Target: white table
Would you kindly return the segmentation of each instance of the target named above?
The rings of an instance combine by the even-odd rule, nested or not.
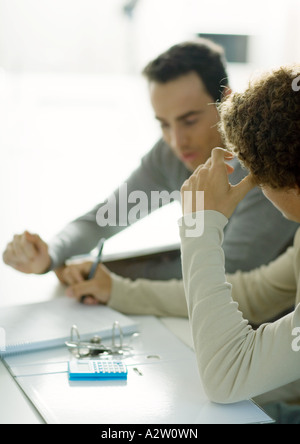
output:
[[[8,370],[3,363],[0,363],[0,424],[43,424],[44,422],[39,413],[22,391],[17,384],[18,378],[14,379],[10,374]],[[28,295],[28,302],[33,302],[32,296],[36,295],[40,295],[43,300],[63,294],[63,287],[56,282],[56,277],[52,274],[41,277],[30,277],[15,273],[15,279],[6,289],[6,295],[11,294],[12,298],[15,291],[18,287],[23,295]],[[158,320],[171,332],[171,336],[175,335],[184,344],[184,351],[180,344],[174,347],[179,350],[183,350],[183,354],[187,356],[188,361],[192,363],[191,356],[192,342],[188,320],[179,318],[165,318]],[[201,416],[200,420],[204,420],[208,422],[212,422],[216,419],[214,414],[221,419],[227,418],[229,422],[235,422],[235,417],[240,420],[244,416],[240,412],[241,406],[237,405],[225,406],[210,406],[209,401],[205,401],[205,405],[204,412],[201,411]],[[149,346],[149,341],[152,334],[153,328],[149,330],[149,322],[147,318],[141,317],[141,325],[145,324],[147,333],[146,342]],[[169,393],[170,399],[164,401],[168,404],[172,405],[178,397],[178,388],[174,392],[169,388],[166,393]],[[22,355],[22,359],[17,358],[18,365],[24,366],[29,364]],[[198,387],[198,374],[195,366],[191,378],[196,381]],[[260,422],[266,419],[263,414],[255,415]],[[182,371],[190,374],[187,366],[183,362]],[[192,404],[196,406],[198,402],[193,390],[193,398]],[[168,361],[162,362],[163,368],[167,370],[169,365]],[[184,388],[184,384],[179,384],[183,390],[181,400],[186,394]],[[180,365],[178,358],[178,353],[173,351],[176,355],[175,359],[177,363],[176,365]],[[160,335],[161,341],[154,339],[156,345],[165,339]],[[57,382],[62,383],[62,387],[65,387],[65,383],[61,379]],[[163,381],[166,376],[162,374],[161,378]],[[126,402],[126,392],[125,397],[122,402]],[[184,400],[189,404],[189,398]],[[22,303],[26,302],[26,296],[24,302],[24,297]],[[178,387],[175,380],[175,386]],[[153,380],[151,376],[149,380]],[[181,371],[177,374],[180,375]]]

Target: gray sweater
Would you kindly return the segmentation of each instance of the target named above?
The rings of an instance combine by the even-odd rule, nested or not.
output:
[[[248,271],[273,260],[291,244],[298,225],[285,219],[281,214],[263,195],[259,188],[254,188],[238,206],[225,229],[223,246],[226,259],[225,267],[227,272],[232,273],[237,270]],[[151,191],[166,191],[170,194],[174,191],[179,191],[183,183],[191,174],[175,155],[164,141],[160,140],[142,159],[140,165],[126,181],[127,190],[128,194],[137,190],[145,192],[150,199]],[[118,225],[118,211],[116,215],[117,225],[101,227],[97,224],[96,217],[99,209],[108,202],[106,201],[99,204],[86,214],[67,225],[49,244],[49,250],[52,261],[52,269],[56,268],[75,255],[87,254],[94,248],[101,237],[109,238],[127,227]],[[234,173],[230,175],[230,183],[235,184],[248,174],[235,158],[231,163],[235,168]],[[114,196],[118,209],[119,190],[115,190]],[[128,204],[128,213],[134,204]]]

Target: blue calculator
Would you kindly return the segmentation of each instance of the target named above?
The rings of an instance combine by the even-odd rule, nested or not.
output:
[[[126,366],[123,362],[119,361],[107,360],[93,360],[87,361],[71,360],[68,365],[69,380],[82,380],[122,380],[127,379],[128,370]]]

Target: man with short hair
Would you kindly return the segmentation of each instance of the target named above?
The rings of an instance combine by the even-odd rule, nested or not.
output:
[[[215,146],[224,146],[218,128],[219,116],[216,105],[222,98],[230,93],[223,49],[208,40],[198,39],[194,41],[175,45],[145,67],[144,74],[148,80],[150,97],[156,118],[161,124],[163,138],[142,158],[140,166],[126,181],[127,193],[142,191],[151,199],[151,191],[166,191],[170,193],[180,190],[182,184],[200,164],[205,163]],[[107,303],[121,311],[131,313],[149,313],[159,315],[187,316],[186,306],[182,281],[180,252],[171,260],[165,260],[164,256],[158,261],[154,260],[140,266],[137,262],[126,267],[117,274],[110,272],[100,264],[93,279],[86,280],[91,266],[90,262],[65,267],[65,261],[75,255],[90,253],[101,237],[108,238],[124,229],[124,224],[119,224],[119,219],[122,215],[118,214],[120,194],[117,189],[113,196],[116,206],[116,224],[101,227],[96,223],[97,215],[110,199],[98,205],[90,212],[67,225],[48,245],[39,236],[28,233],[18,236],[8,246],[3,256],[5,262],[21,272],[41,274],[54,269],[60,280],[68,285],[68,294],[80,300],[83,295],[92,295],[84,299],[86,303]],[[292,241],[297,225],[285,220],[256,187],[237,208],[225,231],[224,249],[226,253],[226,271],[231,272],[238,270],[249,270],[275,259]],[[236,160],[232,160],[234,171],[231,176],[232,184],[238,183],[247,173]],[[126,219],[134,204],[127,203]]]

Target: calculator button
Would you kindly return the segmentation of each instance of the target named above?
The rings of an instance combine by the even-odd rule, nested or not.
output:
[[[123,362],[115,361],[89,361],[90,374],[90,378],[93,378],[93,374],[95,379],[127,379],[127,369]]]

